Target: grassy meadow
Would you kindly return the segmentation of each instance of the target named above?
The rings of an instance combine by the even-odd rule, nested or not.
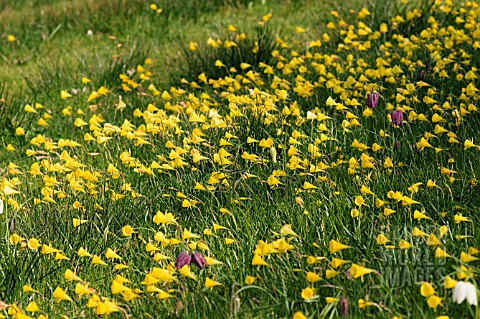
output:
[[[343,1],[288,0],[284,1],[210,0],[173,1],[114,0],[0,0],[0,318],[305,318],[480,318],[478,303],[480,280],[480,101],[480,5],[474,1],[424,0]]]

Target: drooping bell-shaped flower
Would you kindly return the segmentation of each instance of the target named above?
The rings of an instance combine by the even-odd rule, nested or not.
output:
[[[193,263],[201,269],[203,269],[206,264],[206,261],[204,257],[201,252],[196,252],[192,254],[191,258]]]
[[[453,294],[452,298],[454,302],[455,303],[460,304],[465,300],[466,300],[468,304],[472,305],[477,306],[477,294],[476,287],[472,284],[468,282],[458,281],[455,286],[453,290]]]
[[[379,94],[376,92],[372,92],[367,95],[367,106],[371,108],[375,109],[378,104],[379,100]]]
[[[392,121],[392,125],[396,125],[399,126],[403,125],[403,112],[400,110],[393,110],[391,116]]]
[[[188,252],[183,252],[179,254],[175,262],[175,266],[177,270],[181,268],[186,265],[190,265],[191,261],[192,258]]]

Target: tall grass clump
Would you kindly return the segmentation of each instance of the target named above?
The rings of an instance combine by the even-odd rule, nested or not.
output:
[[[269,25],[256,27],[253,36],[247,36],[243,33],[235,33],[231,32],[223,37],[213,38],[209,38],[208,43],[199,45],[191,42],[189,46],[182,46],[175,62],[176,69],[171,72],[173,83],[180,83],[182,79],[190,82],[195,81],[199,81],[198,76],[203,73],[208,78],[222,78],[228,75],[233,76],[238,72],[242,73],[246,65],[257,66],[262,63],[267,64],[274,64],[275,58],[271,53],[278,50],[281,46],[276,42],[277,36]]]

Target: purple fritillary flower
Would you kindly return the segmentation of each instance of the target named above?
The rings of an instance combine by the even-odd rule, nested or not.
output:
[[[400,110],[394,110],[391,115],[392,123],[392,125],[397,125],[399,126],[403,124],[403,112]]]
[[[418,77],[419,81],[423,81],[425,77],[425,73],[424,71],[420,71],[418,75]]]
[[[184,251],[179,254],[175,262],[175,266],[177,270],[181,268],[186,265],[190,265],[192,257],[191,257],[189,253]]]
[[[192,258],[192,262],[201,269],[203,269],[206,264],[206,261],[204,257],[201,252],[194,252],[191,257]]]
[[[375,109],[378,104],[379,100],[379,94],[376,92],[372,92],[367,95],[367,106],[372,108]]]

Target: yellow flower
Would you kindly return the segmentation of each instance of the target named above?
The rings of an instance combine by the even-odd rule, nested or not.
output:
[[[30,302],[26,307],[25,310],[29,312],[36,312],[40,311],[40,310],[36,302],[34,301]]]
[[[97,255],[93,255],[92,258],[92,264],[98,265],[102,265],[107,266],[107,264]]]
[[[328,269],[327,269],[325,273],[326,280],[327,279],[331,279],[338,275],[338,272],[334,270]]]
[[[423,219],[431,219],[431,218],[427,216],[423,213],[417,210],[416,211],[415,209],[413,218],[418,220]]]
[[[147,274],[145,277],[145,282],[147,285],[153,283],[148,283],[148,279],[155,279],[157,280],[170,282],[175,280],[175,277],[171,274],[173,273],[169,269],[165,269],[156,267],[153,267],[151,274]]]
[[[75,294],[80,295],[92,294],[95,293],[95,290],[91,288],[89,288],[87,284],[77,283],[76,282],[75,290]]]
[[[358,306],[361,310],[362,309],[368,306],[372,306],[373,304],[373,302],[365,300],[361,298],[358,301]]]
[[[131,237],[131,236],[134,232],[133,226],[132,228],[130,225],[125,225],[127,226],[122,227],[122,234],[127,237]]]
[[[387,207],[384,207],[383,215],[385,216],[389,216],[396,212],[396,211]]]
[[[315,295],[315,290],[309,287],[302,289],[301,295],[303,299],[308,300],[312,299],[317,297],[317,295]]]
[[[480,252],[479,250],[473,247],[469,247],[468,252],[468,254],[473,255],[479,254]]]
[[[176,224],[176,220],[173,214],[171,213],[165,212],[165,214],[159,211],[158,210],[155,216],[154,215],[153,221],[155,224],[174,225]]]
[[[360,214],[359,210],[355,208],[351,210],[351,217],[354,218],[358,217]]]
[[[459,267],[459,269],[456,274],[457,278],[461,280],[467,279],[472,277],[473,274],[471,269],[469,269],[462,265],[462,266]]]
[[[329,243],[329,247],[330,253],[334,254],[335,253],[344,249],[352,248],[350,246],[346,245],[343,244],[337,241],[332,239]]]
[[[464,149],[471,148],[476,148],[477,146],[471,141],[467,139],[467,140],[464,141]]]
[[[64,274],[64,278],[67,280],[74,281],[82,281],[82,279],[76,275],[75,274],[72,270],[68,269],[67,269]]]
[[[77,252],[77,255],[81,257],[91,257],[91,254],[89,253],[88,252],[85,248],[82,247],[81,246]]]
[[[430,309],[431,308],[436,309],[441,303],[442,302],[442,298],[435,295],[431,295],[427,300],[427,303]]]
[[[43,244],[42,247],[41,253],[44,254],[50,254],[60,252],[60,250],[56,249],[51,246],[51,244],[49,245]]]
[[[438,258],[442,258],[451,257],[450,255],[446,253],[447,252],[439,247],[437,247],[435,251],[435,257]]]
[[[246,276],[245,281],[245,282],[247,285],[251,285],[256,279],[256,277],[250,276]]]
[[[64,290],[59,287],[57,287],[54,292],[52,297],[58,301],[63,301],[61,300],[68,301],[73,301],[66,293]]]
[[[32,292],[37,293],[37,291],[33,289],[30,285],[24,285],[22,289],[24,293],[27,293]]]
[[[37,112],[31,105],[27,104],[26,106],[25,104],[24,111],[25,111],[29,113],[37,113]]]
[[[420,150],[422,150],[427,147],[433,148],[432,147],[425,138],[422,137],[420,141],[416,143],[416,147]]]
[[[123,283],[115,279],[114,281],[113,279],[110,289],[111,289],[111,293],[115,295],[123,292],[129,290],[129,288],[124,286]]]
[[[415,237],[421,237],[428,236],[428,234],[427,234],[421,230],[416,227],[414,227],[414,229],[412,231],[412,235]]]
[[[267,180],[268,185],[273,186],[277,185],[281,185],[282,183],[274,176],[272,175],[271,174]]]
[[[314,264],[320,261],[322,257],[320,257],[308,256],[307,259],[307,263],[310,265]]]
[[[200,236],[196,234],[192,233],[186,228],[185,227],[182,238],[184,239],[182,240],[185,240],[193,238],[199,238]]]
[[[107,300],[103,301],[98,301],[96,307],[96,312],[95,310],[96,315],[103,315],[111,313],[120,311],[120,309],[118,306],[118,305],[111,301]]]
[[[198,279],[197,278],[191,271],[189,266],[188,265],[184,265],[181,269],[180,267],[179,273],[183,276],[190,278],[194,280]]]
[[[17,136],[21,136],[25,135],[25,130],[21,127],[17,127],[15,131],[15,133]]]
[[[480,258],[475,257],[470,255],[465,252],[461,252],[460,259],[461,262],[466,263],[467,263],[478,260]]]
[[[39,241],[36,238],[32,238],[28,240],[27,245],[29,249],[33,250],[37,250],[40,246],[41,245]]]
[[[306,279],[308,282],[313,283],[317,282],[321,280],[321,277],[317,274],[312,272],[308,272],[306,278]]]
[[[442,244],[438,238],[433,234],[431,234],[427,239],[426,244],[429,246],[438,246]]]
[[[62,90],[61,93],[61,99],[65,99],[70,98],[73,96],[67,92],[68,91]]]
[[[457,282],[457,281],[453,279],[449,276],[446,276],[444,280],[444,281],[443,285],[445,289],[450,289],[454,288]]]
[[[472,221],[468,218],[461,215],[463,214],[456,214],[454,217],[454,219],[456,223],[465,222],[470,222]]]
[[[222,284],[213,280],[208,277],[207,276],[205,282],[204,287],[207,288],[212,288],[216,286],[221,286]]]
[[[341,266],[347,263],[349,263],[349,261],[336,258],[332,258],[331,264],[332,268],[336,269]]]
[[[259,255],[255,254],[253,259],[252,260],[252,265],[256,265],[260,266],[261,265],[268,266],[268,263],[264,261],[264,259]]]
[[[363,205],[364,205],[364,201],[363,197],[359,195],[359,196],[356,197],[354,202],[356,206],[360,206],[359,207]]]
[[[350,273],[352,276],[352,277],[356,279],[356,278],[361,277],[367,274],[374,272],[375,270],[367,268],[364,267],[353,263],[350,269]]]
[[[444,226],[440,226],[439,230],[440,234],[440,237],[442,237],[448,233],[449,231],[449,230],[448,226],[442,225]]]
[[[55,256],[55,260],[68,260],[66,261],[71,260],[61,252],[56,252]]]
[[[160,291],[157,295],[158,298],[161,299],[166,299],[171,298],[174,296],[164,291]]]
[[[307,190],[318,189],[318,187],[310,183],[305,181],[303,185],[303,189]]]
[[[376,238],[377,244],[380,245],[384,245],[388,242],[391,241],[383,234],[379,234]]]
[[[399,243],[398,246],[401,249],[408,249],[412,247],[412,245],[408,242],[402,239]]]
[[[6,147],[6,150],[9,151],[15,151],[16,150],[13,146],[12,144],[8,144]]]
[[[84,220],[77,218],[73,218],[73,225],[75,228],[80,226],[80,225],[85,223],[89,221],[88,220]]]
[[[123,292],[123,299],[128,302],[129,301],[130,301],[138,297],[139,295],[131,290],[127,290]]]
[[[74,124],[76,127],[80,127],[88,125],[89,124],[80,118],[76,118],[74,122]]]
[[[309,319],[300,311],[296,312],[295,312],[292,318],[293,319]]]
[[[420,288],[420,292],[422,296],[427,297],[431,295],[435,294],[435,291],[431,284],[427,282],[423,282]]]
[[[110,248],[108,248],[105,254],[105,256],[109,259],[122,259],[122,257],[121,257],[115,252]]]
[[[297,237],[299,236],[292,230],[291,225],[287,224],[286,224],[281,228],[280,233],[283,235],[289,235]]]
[[[224,264],[222,262],[210,257],[206,256],[204,257],[206,262],[206,264],[209,266],[216,265],[220,265]]]

